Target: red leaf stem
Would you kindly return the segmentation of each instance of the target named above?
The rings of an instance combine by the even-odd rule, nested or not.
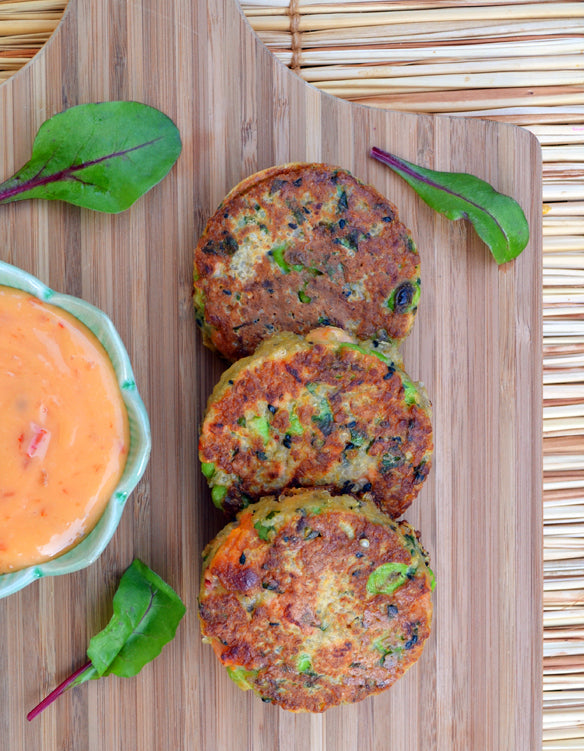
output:
[[[88,661],[87,663],[77,670],[57,687],[32,710],[27,715],[27,720],[31,721],[58,698],[82,673],[89,669],[92,665],[91,661]]]

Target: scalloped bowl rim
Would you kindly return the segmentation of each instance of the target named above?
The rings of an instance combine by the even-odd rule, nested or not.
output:
[[[80,321],[97,337],[111,360],[128,414],[130,429],[130,447],[124,472],[95,528],[73,548],[62,555],[45,562],[12,573],[0,575],[0,599],[22,589],[37,579],[47,576],[67,574],[89,566],[99,557],[112,538],[120,521],[127,499],[141,478],[149,461],[151,446],[150,424],[146,409],[137,389],[129,356],[121,339],[111,320],[103,311],[79,298],[56,292],[32,275],[13,265],[0,260],[0,284],[28,292],[40,300],[67,311]]]

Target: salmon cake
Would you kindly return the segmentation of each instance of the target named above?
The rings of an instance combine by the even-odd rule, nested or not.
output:
[[[283,495],[278,499],[268,497],[244,510],[206,547],[198,605],[202,634],[239,687],[255,691],[263,700],[293,711],[321,712],[332,706],[360,701],[391,686],[420,656],[431,629],[434,577],[418,535],[406,521],[394,522],[370,503],[348,495],[334,496],[323,490],[302,490]]]
[[[252,354],[262,340],[282,330],[303,334],[320,325],[335,325],[362,339],[403,341],[412,327],[420,295],[419,255],[409,230],[400,222],[396,207],[371,186],[364,184],[345,170],[325,164],[292,163],[270,168],[246,178],[229,193],[207,224],[194,252],[194,305],[205,343],[231,361]]]
[[[231,514],[264,495],[277,494],[286,488],[320,486],[335,492],[352,493],[373,501],[393,519],[401,515],[418,493],[430,469],[433,446],[430,404],[423,385],[412,382],[404,371],[399,354],[393,345],[375,340],[360,342],[336,327],[320,327],[304,337],[286,331],[265,341],[252,356],[242,359],[226,370],[209,398],[198,443],[202,472],[208,479],[214,504]]]

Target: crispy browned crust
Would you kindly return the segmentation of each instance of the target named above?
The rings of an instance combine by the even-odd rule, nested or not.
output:
[[[241,687],[253,689],[265,700],[292,711],[320,712],[335,705],[359,701],[388,688],[417,660],[430,633],[432,613],[431,593],[432,575],[426,566],[427,556],[417,541],[417,535],[407,523],[394,523],[369,504],[361,504],[347,496],[332,498],[322,491],[305,492],[277,501],[267,499],[244,511],[207,547],[199,601],[201,629],[222,663],[234,672]],[[379,566],[392,562],[404,564],[410,572],[401,585],[389,595],[372,590],[367,581]]]
[[[227,488],[220,504],[225,511],[232,513],[263,495],[291,487],[321,486],[337,492],[350,492],[372,500],[391,517],[398,518],[415,498],[430,470],[433,445],[430,406],[422,386],[411,383],[397,361],[388,358],[395,351],[378,344],[376,350],[371,343],[312,342],[292,334],[281,334],[265,342],[255,355],[240,361],[227,370],[210,398],[200,435],[199,452],[200,460],[216,467],[209,484]],[[264,420],[264,432],[253,429],[258,419]],[[324,335],[336,329],[316,330]],[[405,385],[409,388],[409,402],[406,396]]]
[[[318,325],[340,326],[361,339],[374,337],[399,341],[407,336],[413,323],[419,294],[419,256],[409,231],[399,220],[396,207],[371,186],[363,184],[346,171],[329,165],[300,163],[273,167],[248,177],[231,191],[208,222],[195,250],[194,271],[194,297],[198,321],[203,330],[205,343],[231,360],[251,354],[263,339],[279,331],[306,332]],[[242,274],[238,263],[246,243],[263,246],[250,273]],[[279,265],[267,251],[282,244],[286,246]],[[402,290],[396,305],[395,290]]]

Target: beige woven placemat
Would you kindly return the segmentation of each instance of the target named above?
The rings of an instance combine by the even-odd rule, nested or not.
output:
[[[53,33],[61,19],[68,0],[0,0],[0,83],[11,77],[15,72],[21,68],[38,52]]]
[[[544,751],[584,749],[584,2],[479,0],[336,0],[335,4],[310,0],[239,0],[251,24],[273,53],[305,79],[327,92],[370,105],[419,112],[435,112],[503,120],[526,126],[538,136],[543,150],[544,241],[543,278],[544,343],[543,402],[544,430]],[[68,0],[0,0],[0,83],[31,59],[56,29]]]

